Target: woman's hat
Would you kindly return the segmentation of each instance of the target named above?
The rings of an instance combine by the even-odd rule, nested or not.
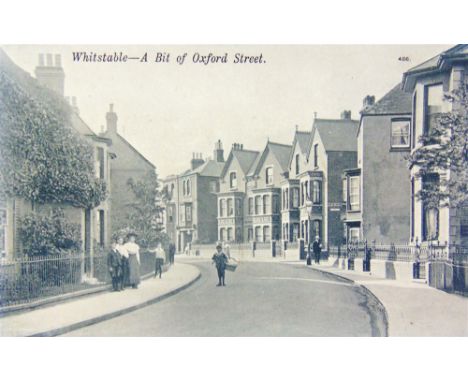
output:
[[[134,236],[132,237],[138,237],[138,234],[136,232],[132,231],[128,233],[127,232],[127,236],[126,234],[127,238]]]

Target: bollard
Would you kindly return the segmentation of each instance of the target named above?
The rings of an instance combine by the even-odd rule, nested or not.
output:
[[[252,257],[255,257],[256,246],[256,242],[254,241],[252,241],[251,244]]]
[[[271,249],[271,253],[273,258],[276,257],[276,242],[275,240],[271,240],[270,245]]]

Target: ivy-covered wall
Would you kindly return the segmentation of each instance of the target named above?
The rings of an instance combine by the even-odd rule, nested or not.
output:
[[[9,197],[22,197],[34,203],[65,203],[78,207],[91,208],[97,205],[106,198],[106,184],[94,176],[93,146],[71,129],[69,106],[58,100],[46,88],[29,92],[14,81],[9,74],[0,68],[0,186]]]

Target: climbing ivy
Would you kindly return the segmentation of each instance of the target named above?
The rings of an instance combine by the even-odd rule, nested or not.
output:
[[[9,196],[22,197],[35,203],[66,203],[77,207],[92,208],[105,199],[107,194],[105,182],[95,177],[94,167],[93,146],[71,128],[70,109],[68,105],[49,91],[36,85],[26,91],[21,81],[15,81],[11,75],[0,67],[0,188]]]

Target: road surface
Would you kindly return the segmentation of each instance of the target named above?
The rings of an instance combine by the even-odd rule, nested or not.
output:
[[[324,274],[300,264],[285,264],[265,262],[242,262],[236,272],[226,272],[226,287],[216,287],[217,281],[216,270],[207,260],[182,260],[198,266],[203,276],[195,284],[178,294],[155,304],[122,316],[68,333],[67,336],[379,336],[386,335],[385,318],[374,297],[365,292],[363,288],[331,275]]]

